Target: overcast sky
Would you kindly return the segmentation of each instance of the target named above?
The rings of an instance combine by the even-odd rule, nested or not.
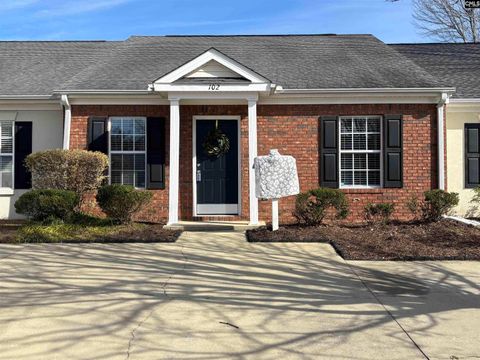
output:
[[[198,34],[282,34],[305,33],[371,33],[386,42],[425,42],[429,40],[417,33],[412,23],[411,8],[411,0],[402,0],[393,3],[381,0],[187,0],[0,0],[0,40],[68,40],[91,39],[122,40],[132,35]]]

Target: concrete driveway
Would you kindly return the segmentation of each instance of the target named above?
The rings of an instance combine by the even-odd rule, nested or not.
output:
[[[471,359],[480,355],[480,262],[433,262],[411,263],[373,262],[343,262],[327,244],[248,244],[241,233],[184,233],[179,241],[173,244],[51,245],[0,246],[0,359],[333,359],[337,358],[360,359]]]

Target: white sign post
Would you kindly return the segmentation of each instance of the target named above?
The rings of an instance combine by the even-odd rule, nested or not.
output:
[[[275,231],[279,229],[279,219],[278,202],[281,197],[299,194],[299,184],[295,158],[291,156],[283,156],[275,149],[271,149],[269,155],[265,156],[259,156],[254,159],[254,164],[256,185],[256,189],[255,193],[257,198],[262,199],[272,199],[272,230]]]

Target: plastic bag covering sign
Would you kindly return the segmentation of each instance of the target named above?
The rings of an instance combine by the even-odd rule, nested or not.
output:
[[[283,156],[276,150],[271,150],[269,155],[256,157],[254,160],[254,164],[256,185],[256,197],[263,199],[276,199],[292,195],[295,195],[299,193],[299,183],[295,158],[291,156]]]

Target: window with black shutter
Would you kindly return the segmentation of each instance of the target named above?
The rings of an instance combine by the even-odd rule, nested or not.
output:
[[[108,155],[108,121],[107,117],[90,117],[88,121],[88,144],[87,148],[91,151],[98,151]]]
[[[385,115],[384,120],[384,137],[383,141],[384,145],[383,150],[384,176],[383,186],[386,188],[399,188],[403,187],[403,123],[401,115]]]
[[[27,189],[31,188],[31,174],[25,166],[25,158],[32,153],[32,122],[24,122],[16,121],[15,124],[14,168],[14,183],[15,189]]]
[[[474,188],[480,185],[480,124],[465,124],[465,188]]]
[[[165,119],[157,117],[149,117],[147,120],[147,189],[164,189],[165,187]]]
[[[338,144],[338,118],[335,116],[322,116],[320,119],[320,184],[322,187],[333,188],[339,188],[338,154],[339,147]]]

